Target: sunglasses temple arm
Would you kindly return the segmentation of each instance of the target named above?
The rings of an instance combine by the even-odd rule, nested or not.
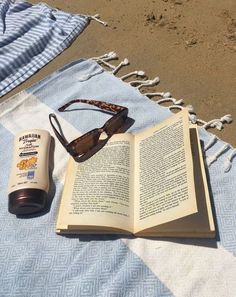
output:
[[[58,139],[64,147],[66,147],[68,143],[66,139],[67,138],[65,138],[60,125],[58,120],[55,114],[49,114],[49,120],[52,127]],[[52,120],[52,118],[54,119],[56,123],[59,128],[59,130],[56,128]]]
[[[57,111],[64,112],[66,108],[75,103],[83,103],[95,106],[103,109],[107,111],[114,112],[113,108],[118,107],[120,108],[122,106],[114,105],[116,104],[111,104],[100,101],[91,100],[87,99],[76,99],[71,101],[70,101],[66,104],[57,109],[59,110]],[[101,103],[105,103],[102,107],[101,107]],[[116,112],[120,111],[120,109],[116,111]],[[122,107],[123,108],[125,109],[126,108]]]

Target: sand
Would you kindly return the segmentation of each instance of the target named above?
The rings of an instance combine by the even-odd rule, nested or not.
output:
[[[155,0],[150,1],[136,0],[87,0],[79,1],[45,0],[49,5],[73,13],[93,15],[99,13],[102,19],[108,23],[107,28],[93,21],[68,49],[25,82],[2,98],[1,101],[31,85],[70,61],[83,57],[87,58],[100,55],[110,51],[116,51],[121,59],[128,58],[130,62],[130,66],[124,68],[119,72],[118,76],[134,70],[144,70],[149,78],[160,77],[161,83],[148,91],[170,91],[176,99],[184,98],[184,106],[191,104],[200,119],[207,121],[221,117],[226,114],[231,114],[234,120],[232,124],[226,126],[221,132],[215,129],[210,131],[216,133],[221,139],[230,143],[236,148],[236,103],[236,4],[235,0]],[[39,1],[30,1],[34,4]]]

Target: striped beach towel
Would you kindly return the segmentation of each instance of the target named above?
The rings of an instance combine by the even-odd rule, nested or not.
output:
[[[0,296],[49,297],[57,296],[124,297],[165,297],[169,296],[184,297],[229,297],[236,296],[236,198],[236,161],[233,148],[202,128],[199,129],[201,139],[203,146],[206,165],[217,224],[218,234],[217,240],[199,239],[147,239],[106,235],[83,235],[67,237],[55,234],[55,227],[64,181],[65,170],[69,156],[56,137],[51,162],[53,180],[51,192],[52,200],[50,211],[37,216],[31,216],[26,219],[18,218],[8,212],[7,184],[11,164],[14,135],[19,131],[31,128],[40,128],[48,130],[54,136],[47,116],[52,112],[56,114],[66,136],[71,140],[92,129],[103,125],[110,115],[89,110],[84,110],[62,113],[57,111],[58,107],[73,99],[80,98],[91,98],[129,107],[129,116],[136,121],[129,131],[134,132],[159,122],[172,115],[169,108],[161,106],[140,93],[138,87],[133,87],[131,82],[127,83],[112,74],[118,69],[114,67],[111,72],[106,71],[94,60],[81,59],[64,67],[28,89],[12,97],[0,104],[0,199]],[[171,100],[164,92],[162,100]],[[173,97],[171,102],[178,103]]]
[[[89,23],[90,17],[83,15],[76,15],[61,11],[50,7],[44,3],[39,3],[34,5],[22,0],[4,0],[0,2],[0,97],[5,94],[24,81],[41,68],[53,59],[71,44],[76,37],[80,34]]]

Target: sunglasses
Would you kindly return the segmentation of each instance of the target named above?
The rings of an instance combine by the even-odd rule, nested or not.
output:
[[[121,106],[101,101],[90,100],[86,99],[76,99],[69,102],[58,109],[58,111],[63,112],[71,105],[75,103],[83,103],[95,106],[101,109],[115,114],[102,126],[104,127],[94,129],[79,137],[70,142],[67,141],[64,135],[59,122],[55,114],[49,114],[49,120],[56,136],[61,143],[65,148],[69,154],[73,157],[76,162],[82,162],[88,159],[103,147],[107,142],[112,135],[119,132],[120,128],[124,125],[127,119],[128,113],[128,108]],[[59,129],[58,130],[54,124],[55,121]]]

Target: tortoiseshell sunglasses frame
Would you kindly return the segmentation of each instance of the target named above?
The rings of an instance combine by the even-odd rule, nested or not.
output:
[[[129,108],[109,103],[102,101],[93,100],[89,99],[75,99],[70,101],[64,105],[59,108],[58,107],[58,111],[63,112],[71,105],[75,103],[83,103],[95,106],[103,110],[114,113],[113,117],[108,120],[101,128],[97,128],[90,131],[70,142],[67,141],[63,133],[59,123],[55,114],[49,114],[49,120],[56,136],[61,143],[67,151],[74,159],[77,162],[82,162],[86,160],[92,156],[96,152],[102,148],[107,142],[112,135],[118,132],[118,131],[126,121],[128,114],[128,109]],[[78,150],[78,144],[85,145],[87,140],[87,146],[89,146],[87,149],[82,147]],[[107,136],[105,139],[99,139],[102,132],[105,132]],[[59,127],[60,127],[60,131],[56,128],[52,120],[53,117]],[[93,145],[88,145],[90,140],[90,142],[93,141]]]

